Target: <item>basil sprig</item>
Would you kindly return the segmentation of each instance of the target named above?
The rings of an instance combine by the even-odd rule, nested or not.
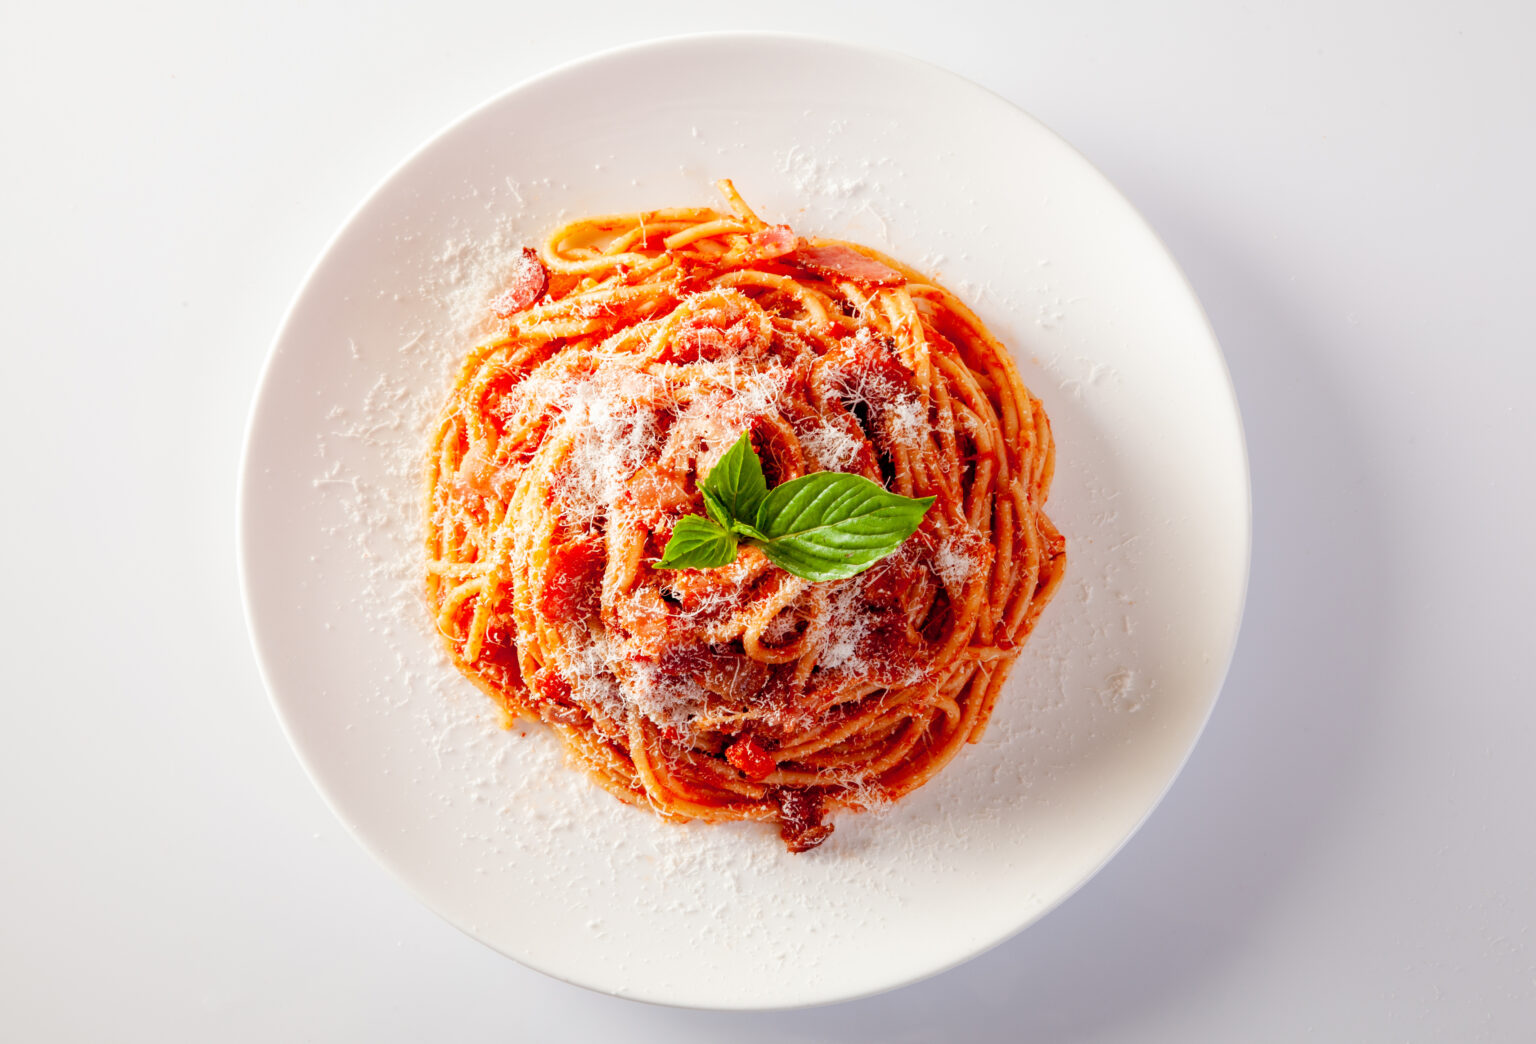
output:
[[[775,564],[800,577],[815,581],[843,579],[860,573],[893,552],[916,531],[935,498],[907,498],[891,492],[859,475],[830,472],[809,474],[768,489],[759,459],[748,436],[745,432],[703,479],[701,486],[707,517],[692,515],[680,519],[656,568],[715,568],[734,562],[741,540],[760,549]]]

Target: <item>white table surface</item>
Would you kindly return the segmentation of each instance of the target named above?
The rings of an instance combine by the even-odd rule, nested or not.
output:
[[[1240,4],[916,3],[861,6],[787,2],[734,12],[721,4],[374,4],[347,10],[297,4],[6,5],[0,16],[0,302],[6,327],[0,418],[5,484],[4,700],[0,702],[0,1035],[8,1039],[830,1041],[1528,1041],[1536,1039],[1536,676],[1532,666],[1536,416],[1536,9],[1528,5]],[[1142,831],[1098,877],[1032,929],[962,968],[893,994],[818,1010],[738,1016],[647,1007],[550,981],[483,948],[424,909],[343,833],[290,754],[263,692],[246,638],[235,575],[234,484],[247,408],[269,340],[309,265],[357,202],[408,152],[462,112],[523,78],[585,53],[647,37],[716,28],[783,28],[885,45],[940,63],[1005,95],[1080,147],[1150,219],[1187,271],[1225,347],[1245,416],[1254,478],[1255,552],[1246,622],[1224,697],[1185,772]]]

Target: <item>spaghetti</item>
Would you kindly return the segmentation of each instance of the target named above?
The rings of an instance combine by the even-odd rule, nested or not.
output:
[[[512,717],[538,718],[556,731],[575,760],[616,796],[670,818],[773,821],[791,851],[813,848],[833,830],[827,813],[893,801],[923,784],[984,730],[1006,675],[1064,573],[1064,540],[1043,512],[1055,456],[1048,417],[1019,378],[1006,350],[954,295],[901,263],[849,242],[798,237],[785,225],[766,225],[723,180],[730,212],[695,207],[575,220],[517,259],[507,291],[493,306],[506,328],[466,358],[432,439],[427,480],[427,594],[453,662]],[[916,533],[887,558],[850,579],[813,583],[774,566],[753,546],[721,569],[657,570],[656,565],[680,517],[705,514],[698,482],[745,430],[771,484],[821,470],[858,473],[904,496],[937,498]]]

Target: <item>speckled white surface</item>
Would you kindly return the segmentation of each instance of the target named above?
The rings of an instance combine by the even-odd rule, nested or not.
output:
[[[0,35],[6,379],[0,382],[0,447],[8,482],[0,717],[0,887],[10,899],[0,943],[0,1009],[8,1037],[30,1040],[773,1042],[1184,1044],[1194,1041],[1529,1041],[1536,1036],[1536,833],[1527,827],[1536,778],[1528,592],[1536,585],[1536,479],[1520,454],[1536,442],[1533,212],[1536,24],[1527,2],[1386,6],[1351,0],[1244,6],[1220,1],[830,5],[821,2],[528,5],[462,0],[349,7],[280,1],[235,8],[168,0],[132,5],[9,5]],[[274,331],[315,257],[378,178],[454,117],[517,81],[599,48],[712,27],[808,30],[908,51],[971,77],[1040,117],[1106,172],[1164,237],[1205,303],[1233,370],[1254,465],[1255,553],[1244,630],[1223,697],[1191,760],[1149,822],[1098,876],[1031,929],[956,969],[891,994],[806,1011],[754,1014],[683,1011],[623,1001],[549,979],[462,935],[422,905],[347,834],[290,752],[252,660],[235,578],[233,481],[251,395]]]
[[[1249,506],[1241,434],[1222,363],[1198,305],[1145,225],[1085,161],[1028,118],[944,71],[881,53],[795,39],[738,37],[688,41],[620,53],[531,84],[481,110],[409,162],[353,220],[311,277],[280,337],[253,416],[242,505],[243,563],[256,648],[287,730],[318,785],[358,837],[435,909],[479,938],[543,971],[618,995],[700,1007],[778,1007],[855,997],[938,971],[1013,933],[1062,898],[1108,858],[1170,784],[1213,702],[1236,631],[1247,567]],[[921,791],[871,815],[841,815],[832,841],[807,857],[787,854],[762,827],[671,824],[613,801],[561,761],[554,738],[538,728],[502,730],[489,703],[445,663],[422,604],[419,509],[422,452],[452,369],[475,340],[509,253],[573,215],[710,202],[719,176],[731,176],[761,214],[926,262],[972,304],[1007,345],[1051,414],[1059,450],[1049,509],[1069,540],[1069,576],[1010,678],[985,736]],[[914,147],[910,128],[953,114],[963,123]],[[760,86],[785,66],[798,70],[793,81]],[[644,82],[623,105],[611,100],[621,86]]]

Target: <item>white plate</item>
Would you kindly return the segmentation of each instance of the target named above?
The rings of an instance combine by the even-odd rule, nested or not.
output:
[[[1246,463],[1234,398],[1214,336],[1180,272],[1143,220],[1083,158],[1028,116],[962,78],[905,57],[804,38],[733,34],[662,41],[591,58],[521,85],[460,121],[410,158],[353,216],[309,275],[274,345],[251,418],[241,490],[242,575],[253,642],[277,711],[301,760],[340,818],[365,846],[443,917],[501,952],[561,979],[619,995],[694,1007],[763,1008],[831,1002],[893,987],[957,964],[1028,925],[1082,884],[1135,830],[1175,777],[1209,714],[1234,645],[1245,587],[1250,533]],[[494,284],[496,259],[570,215],[715,202],[712,180],[729,175],[761,215],[812,232],[861,240],[939,275],[1003,338],[1052,417],[1060,449],[1049,511],[1069,540],[1069,576],[1014,671],[988,732],[926,787],[883,814],[841,815],[830,843],[794,857],[761,825],[673,825],[621,804],[564,763],[541,729],[502,731],[487,700],[444,662],[420,602],[417,495],[425,430]]]

